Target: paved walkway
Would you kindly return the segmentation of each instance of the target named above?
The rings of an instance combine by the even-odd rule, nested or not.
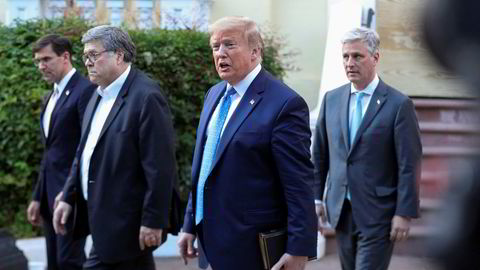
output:
[[[189,262],[189,263],[186,267],[183,262],[178,256],[176,245],[176,237],[169,235],[167,242],[155,251],[154,255],[157,267],[158,270],[186,270],[197,269],[197,262],[194,260]],[[17,240],[16,245],[22,250],[29,261],[30,270],[44,270],[46,265],[45,242],[43,237]],[[425,258],[411,257],[405,256],[393,256],[389,269],[390,270],[438,270]],[[310,262],[308,264],[306,270],[341,270],[338,258],[335,254],[330,254],[319,260]],[[91,241],[90,237],[87,241],[86,249],[87,253],[91,246]]]
[[[389,269],[390,270],[438,270],[427,260],[429,259],[404,256],[393,256]],[[197,269],[197,261],[191,261],[186,267],[180,258],[176,257],[157,257],[156,262],[157,270],[192,270]],[[338,258],[335,254],[330,254],[321,259],[316,261],[312,261],[307,264],[306,270],[341,270]]]

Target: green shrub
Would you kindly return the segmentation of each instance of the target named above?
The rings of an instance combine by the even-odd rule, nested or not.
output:
[[[0,26],[0,84],[2,88],[0,95],[0,199],[0,227],[6,227],[18,237],[37,235],[41,232],[33,229],[27,224],[25,213],[37,175],[43,149],[39,131],[39,117],[41,109],[42,98],[52,87],[42,80],[32,61],[31,47],[38,38],[49,33],[58,33],[69,37],[74,46],[73,64],[81,73],[87,74],[80,57],[84,48],[80,41],[82,33],[92,26],[82,19],[64,19],[35,21],[19,21],[15,27]],[[134,65],[156,79],[168,97],[174,120],[177,142],[176,149],[180,192],[183,200],[186,200],[190,187],[191,162],[195,141],[195,135],[203,102],[205,91],[219,80],[214,68],[207,33],[188,30],[155,30],[130,30],[130,34],[137,47],[137,58]],[[271,38],[267,38],[263,66],[280,78],[285,75],[285,68],[280,60],[278,50],[282,48]]]

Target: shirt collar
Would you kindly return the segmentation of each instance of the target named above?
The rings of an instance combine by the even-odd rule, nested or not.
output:
[[[238,94],[239,94],[242,98],[245,93],[253,81],[261,70],[261,64],[258,64],[251,72],[247,74],[247,76],[239,82],[233,86]],[[227,85],[227,89],[229,89],[232,85],[231,86],[228,82]]]
[[[127,69],[114,81],[112,83],[102,90],[100,86],[97,89],[97,93],[103,98],[112,98],[117,96],[126,80],[131,69],[131,65],[128,65]]]
[[[62,93],[69,81],[76,71],[75,67],[74,69],[73,67],[62,79],[58,84],[56,83],[54,83],[54,89],[56,88],[58,91],[59,96]]]
[[[372,96],[379,83],[379,78],[377,74],[376,73],[374,79],[370,82],[364,90],[361,90],[361,92],[367,94],[367,95]],[[351,94],[355,94],[356,92],[360,92],[360,91],[355,88],[352,82],[351,85]]]

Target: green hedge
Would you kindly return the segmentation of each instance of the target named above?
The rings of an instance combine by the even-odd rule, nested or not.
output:
[[[15,27],[0,26],[0,109],[0,227],[6,227],[18,237],[37,235],[41,231],[32,229],[26,219],[26,210],[36,178],[43,149],[39,131],[39,119],[42,98],[52,88],[44,82],[33,64],[31,48],[34,42],[43,35],[50,33],[58,33],[69,37],[74,46],[73,64],[81,73],[86,74],[81,58],[83,47],[80,41],[82,33],[92,26],[86,21],[79,19],[62,20],[19,21]],[[183,200],[187,198],[190,187],[191,160],[195,142],[195,135],[203,102],[205,91],[219,80],[214,68],[206,33],[189,30],[155,30],[134,30],[128,31],[137,46],[137,58],[134,65],[157,80],[168,97],[174,119],[177,141],[176,149],[180,190]],[[282,44],[275,41],[275,37],[269,36],[266,40],[266,46],[263,66],[282,79],[285,73],[285,67],[280,60],[279,50]]]

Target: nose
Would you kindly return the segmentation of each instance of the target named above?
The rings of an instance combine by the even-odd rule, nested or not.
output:
[[[221,56],[221,57],[226,55],[226,49],[225,45],[221,44],[218,49],[217,51],[217,55]]]
[[[354,66],[354,58],[349,56],[348,56],[346,60],[345,61],[345,65],[350,67]]]
[[[89,60],[91,59],[87,58],[86,59],[84,62],[84,64],[86,67],[93,66],[93,62]]]
[[[45,70],[47,66],[43,61],[40,61],[38,64],[38,69],[41,70]]]

